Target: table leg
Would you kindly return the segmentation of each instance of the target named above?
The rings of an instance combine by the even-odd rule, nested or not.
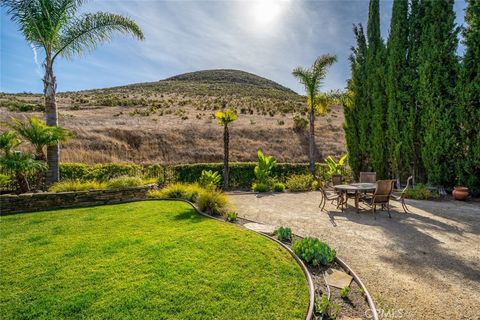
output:
[[[359,193],[357,190],[355,193],[355,207],[357,211],[358,214],[359,212]]]

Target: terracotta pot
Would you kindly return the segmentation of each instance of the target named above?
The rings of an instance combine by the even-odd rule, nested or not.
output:
[[[469,195],[469,189],[466,187],[456,186],[458,187],[455,187],[453,192],[452,193],[453,196],[455,200],[458,200],[463,201],[467,199]]]

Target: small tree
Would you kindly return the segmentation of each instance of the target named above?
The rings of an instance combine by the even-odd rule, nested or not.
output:
[[[294,69],[292,73],[305,88],[307,99],[307,107],[309,114],[309,122],[310,126],[309,133],[309,166],[311,174],[315,176],[315,119],[317,112],[323,113],[329,103],[329,94],[320,92],[320,87],[326,76],[328,67],[332,65],[337,60],[336,56],[327,54],[319,57],[311,67],[307,69],[299,67]]]
[[[45,161],[46,157],[44,151],[45,147],[57,144],[61,142],[66,141],[71,134],[69,130],[56,126],[49,126],[34,117],[29,117],[27,121],[24,122],[16,118],[12,118],[12,124],[9,126],[16,131],[20,136],[31,144],[35,149],[35,159]]]
[[[4,151],[5,156],[8,156],[14,148],[21,144],[21,140],[17,137],[17,134],[13,131],[7,131],[0,134],[0,150]]]
[[[0,158],[0,166],[2,170],[14,176],[20,192],[24,193],[30,191],[30,186],[27,179],[27,174],[35,174],[36,172],[46,170],[47,166],[46,166],[45,162],[36,160],[33,159],[30,154],[26,154],[19,151],[12,151],[7,154],[1,157]]]
[[[229,127],[228,129],[229,124],[237,120],[238,116],[233,110],[228,109],[223,112],[221,111],[216,113],[215,116],[218,121],[218,124],[224,128],[224,133],[223,137],[224,143],[224,159],[223,180],[223,188],[225,191],[228,187],[229,169]]]

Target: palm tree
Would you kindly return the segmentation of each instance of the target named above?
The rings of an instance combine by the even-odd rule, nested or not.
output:
[[[4,156],[0,157],[0,166],[4,172],[10,173],[14,176],[20,192],[23,193],[30,191],[30,187],[27,178],[27,174],[35,174],[36,172],[45,170],[47,167],[45,163],[46,162],[35,160],[30,155],[19,151],[13,151]]]
[[[328,67],[337,61],[336,55],[326,54],[328,55],[323,55],[317,58],[313,65],[307,69],[299,67],[295,68],[292,73],[305,88],[307,99],[307,108],[309,112],[309,164],[310,172],[315,175],[315,126],[315,121],[316,113],[326,111],[326,107],[329,103],[328,99],[330,95],[320,92],[320,87],[326,76]]]
[[[227,109],[226,111],[222,112],[217,112],[215,115],[218,121],[219,125],[223,126],[224,130],[224,159],[223,180],[223,188],[225,191],[228,187],[229,171],[229,130],[228,125],[233,122],[238,118],[237,114],[231,109]]]
[[[67,140],[71,134],[69,130],[56,126],[48,126],[35,117],[29,117],[27,121],[23,122],[19,119],[13,118],[10,127],[16,131],[20,136],[31,144],[35,149],[35,159],[38,160],[45,161],[46,157],[44,151],[45,147],[51,146]]]
[[[1,5],[7,8],[12,20],[18,23],[20,29],[28,43],[38,48],[43,48],[45,55],[45,60],[43,65],[45,70],[43,79],[44,89],[46,120],[46,124],[52,126],[58,126],[58,115],[56,101],[57,82],[52,68],[57,57],[72,57],[93,49],[100,43],[110,40],[113,32],[129,33],[139,39],[143,39],[144,35],[138,25],[132,20],[124,16],[103,12],[87,13],[76,16],[79,7],[83,4],[84,0],[2,0]],[[59,180],[59,145],[57,143],[47,147],[47,160],[48,164],[47,177],[48,185]]]
[[[8,156],[14,148],[21,144],[21,140],[17,137],[17,134],[13,131],[7,131],[0,134],[0,150],[4,151],[5,156]]]

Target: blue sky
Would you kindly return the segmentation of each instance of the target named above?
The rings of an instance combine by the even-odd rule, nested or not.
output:
[[[291,75],[291,70],[297,66],[309,66],[319,54],[332,53],[338,55],[338,61],[330,70],[324,86],[325,90],[344,88],[349,77],[349,61],[350,47],[354,44],[352,25],[361,22],[365,27],[368,14],[368,0],[342,1],[299,1],[293,0],[225,1],[203,1],[103,0],[89,2],[82,7],[82,12],[105,11],[127,15],[138,23],[144,32],[146,40],[140,42],[124,36],[115,36],[112,42],[100,46],[94,51],[70,60],[58,59],[55,68],[59,91],[68,91],[108,87],[138,82],[156,81],[181,73],[199,70],[224,68],[248,71],[273,80],[298,92],[302,92],[302,88]],[[0,26],[1,41],[0,46],[0,92],[42,92],[42,51],[37,51],[36,64],[34,52],[2,7]],[[391,1],[381,1],[381,23],[383,37],[387,38],[392,5]],[[456,1],[457,23],[462,25],[465,5],[464,0]]]

